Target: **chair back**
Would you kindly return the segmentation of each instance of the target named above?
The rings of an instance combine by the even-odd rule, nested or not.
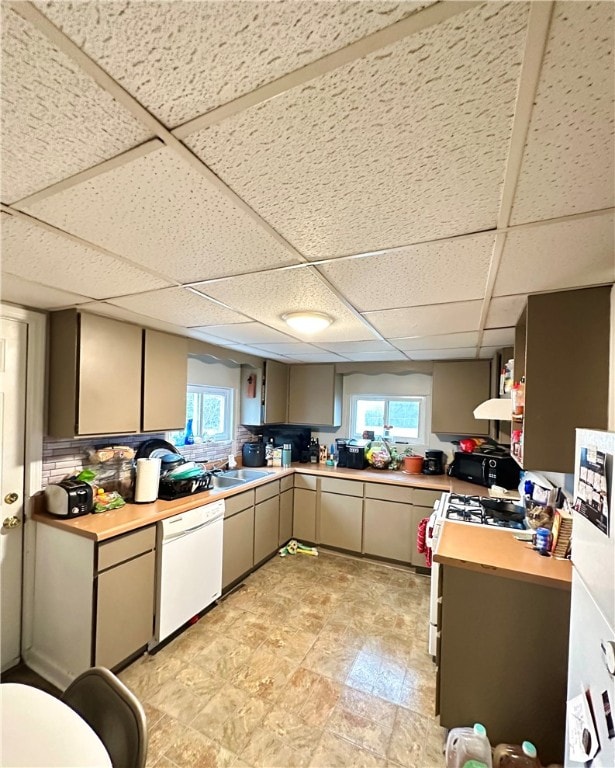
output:
[[[101,667],[93,667],[80,674],[67,688],[60,698],[80,715],[98,735],[108,752],[114,768],[144,768],[146,760],[147,744],[146,718],[142,705],[133,693],[108,669]]]

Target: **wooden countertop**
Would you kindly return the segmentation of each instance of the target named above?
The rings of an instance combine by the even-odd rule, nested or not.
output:
[[[544,585],[550,587],[566,590],[571,590],[571,561],[541,556],[532,547],[531,542],[523,542],[514,538],[514,531],[484,526],[446,521],[443,525],[438,541],[434,560],[441,564]]]
[[[296,472],[306,474],[367,482],[377,482],[417,488],[471,494],[481,493],[482,487],[443,475],[411,475],[403,472],[371,469],[361,470],[298,463],[289,468],[265,468],[269,474],[261,479],[222,491],[207,491],[171,501],[158,500],[149,504],[127,504],[120,509],[68,519],[51,515],[44,511],[44,498],[42,494],[35,496],[32,520],[65,530],[98,541],[102,541],[137,529],[196,507],[243,492]]]

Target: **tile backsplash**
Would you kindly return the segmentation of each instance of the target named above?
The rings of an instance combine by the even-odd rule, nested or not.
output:
[[[74,439],[70,440],[45,437],[43,441],[43,455],[42,484],[43,488],[52,483],[56,483],[68,476],[72,475],[91,465],[88,458],[88,450],[96,446],[128,446],[135,449],[146,440],[157,438],[165,440],[165,433],[147,433],[143,434]],[[235,432],[234,441],[204,443],[177,447],[181,454],[188,460],[210,463],[216,463],[226,460],[229,454],[240,455],[242,444],[258,438],[243,426],[238,426]]]

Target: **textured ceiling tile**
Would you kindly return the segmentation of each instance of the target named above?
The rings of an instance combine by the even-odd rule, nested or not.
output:
[[[338,261],[318,267],[327,278],[359,311],[366,311],[483,298],[494,241],[492,232],[469,238],[417,245],[397,250],[392,253]]]
[[[485,328],[493,328],[506,327],[517,322],[527,302],[527,295],[511,295],[509,296],[495,297],[491,299],[487,316]]]
[[[235,277],[195,287],[204,293],[283,333],[288,331],[289,327],[282,319],[283,314],[296,311],[315,310],[329,315],[335,320],[329,327],[312,336],[293,332],[294,336],[313,343],[328,342],[370,340],[376,335],[349,310],[310,268],[261,273]]]
[[[476,347],[468,348],[446,349],[424,350],[418,350],[408,351],[407,355],[410,359],[417,360],[433,360],[456,359],[463,359],[474,358],[476,355]]]
[[[0,281],[0,297],[2,301],[40,309],[56,309],[62,307],[69,307],[91,301],[88,297],[53,288],[6,273],[2,273]]]
[[[147,265],[180,282],[203,280],[261,268],[297,263],[298,259],[196,171],[171,150],[161,149],[27,207],[33,215],[142,264]]]
[[[2,200],[6,203],[13,202],[124,151],[150,137],[150,133],[41,33],[2,2]]]
[[[614,219],[613,212],[602,215],[565,222],[558,222],[511,231],[508,234],[494,290],[495,296],[579,287],[615,281],[615,264]]]
[[[558,2],[555,6],[548,45],[544,59],[511,219],[513,223],[540,220],[613,206],[615,201],[614,91],[613,48],[615,41],[614,2]]]
[[[122,307],[105,302],[92,302],[80,306],[79,309],[97,314],[106,316],[138,325],[142,325],[159,330],[179,335],[190,336],[190,331],[177,324],[166,322],[158,318],[150,316],[145,316],[138,312],[133,312]]]
[[[207,327],[206,332],[213,337],[220,337],[220,339],[231,340],[235,343],[250,344],[292,343],[294,340],[291,336],[287,335],[256,322]]]
[[[296,356],[304,354],[319,354],[323,352],[323,350],[309,343],[296,341],[298,342],[286,343],[254,344],[255,347],[261,350],[261,352],[271,352],[283,355]]]
[[[411,336],[421,336],[462,332],[478,329],[482,302],[478,301],[439,304],[409,308],[386,310],[366,313],[365,317],[383,336],[389,339]]]
[[[490,228],[495,224],[509,141],[528,11],[526,3],[489,3],[429,28],[187,138],[187,143],[237,192],[307,257],[332,257],[405,244],[412,241]]]
[[[297,363],[297,362],[314,363],[326,363],[345,362],[349,361],[345,357],[341,357],[332,353],[322,352],[320,353],[307,353],[296,356],[290,355],[286,356],[290,362]]]
[[[169,323],[185,327],[227,324],[235,322],[240,323],[245,321],[245,317],[209,301],[204,297],[187,289],[181,288],[172,288],[164,290],[157,291],[114,299],[110,303],[149,317],[154,317]]]
[[[389,351],[382,352],[360,353],[350,353],[342,355],[347,359],[354,362],[387,361],[408,360],[407,356],[401,352]]]
[[[43,12],[142,103],[168,126],[174,126],[235,98],[402,18],[432,2],[247,2],[217,1],[175,2],[63,2],[37,3]]]
[[[435,336],[434,335],[412,338],[396,338],[391,341],[398,349],[405,351],[426,349],[430,350],[467,347],[474,346],[478,343],[478,332],[473,331],[462,333],[446,334]]]
[[[515,329],[514,327],[490,329],[484,331],[482,341],[482,346],[489,347],[499,347],[510,346],[514,344]]]
[[[331,352],[345,356],[349,356],[356,353],[360,354],[377,352],[378,353],[396,352],[389,342],[378,340],[371,341],[344,342],[330,343],[319,343],[319,346]]]
[[[54,233],[14,216],[2,215],[2,262],[4,271],[29,280],[34,280],[52,287],[99,299],[129,293],[135,293],[169,285],[169,283],[155,277],[130,264],[77,243],[59,234]]]
[[[479,357],[482,359],[488,359],[492,358],[495,354],[501,350],[501,346],[496,346],[492,347],[481,347],[479,351]]]

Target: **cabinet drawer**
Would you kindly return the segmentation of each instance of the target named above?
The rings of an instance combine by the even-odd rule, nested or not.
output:
[[[273,497],[279,495],[280,489],[280,484],[278,479],[276,481],[260,486],[255,489],[255,500],[257,504],[265,500]]]
[[[296,488],[310,490],[317,490],[317,482],[318,478],[314,475],[300,474],[296,474],[294,481],[294,487]]]
[[[102,571],[119,563],[130,559],[155,548],[156,536],[156,527],[154,525],[100,544],[98,548],[98,572]]]
[[[294,475],[292,474],[281,478],[280,481],[280,491],[283,492],[292,489],[294,486]]]
[[[440,490],[434,490],[413,488],[412,491],[412,500],[415,505],[420,506],[433,508],[434,502],[440,499],[441,496],[444,491]]]
[[[363,483],[358,481],[344,480],[327,477],[323,477],[321,480],[321,491],[353,496],[363,497]]]
[[[411,504],[413,499],[413,489],[409,487],[403,487],[378,483],[365,483],[365,494],[366,498],[371,498],[397,502]]]
[[[227,498],[225,500],[225,510],[224,517],[227,518],[245,509],[247,509],[254,505],[254,501],[255,495],[253,489]]]

